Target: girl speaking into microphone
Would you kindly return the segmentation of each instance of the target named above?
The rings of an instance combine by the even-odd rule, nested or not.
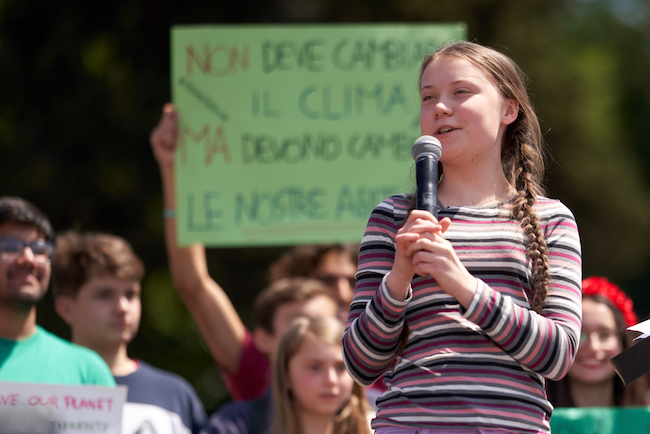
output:
[[[437,189],[437,220],[430,212],[414,209],[414,195],[398,195],[387,198],[372,212],[361,244],[355,294],[344,338],[344,357],[348,371],[360,384],[370,385],[382,375],[386,390],[377,402],[379,412],[371,424],[378,434],[451,433],[548,433],[552,407],[545,394],[545,379],[559,380],[568,372],[577,351],[581,326],[581,251],[577,226],[571,211],[559,201],[544,197],[541,185],[544,169],[541,130],[519,68],[510,58],[492,49],[468,42],[447,46],[427,56],[421,67],[419,85],[421,101],[421,134],[436,137],[442,145],[441,168]]]

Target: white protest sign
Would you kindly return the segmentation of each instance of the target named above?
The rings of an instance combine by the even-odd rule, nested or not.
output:
[[[86,433],[121,434],[122,410],[127,394],[127,386],[103,387],[86,385],[76,386],[0,382],[0,434],[37,433],[57,434],[70,433],[79,434]]]
[[[650,336],[650,320],[646,320],[642,322],[634,325],[627,328],[628,331],[634,331],[642,333],[640,336],[638,336],[634,339],[635,341],[639,339],[644,339]]]

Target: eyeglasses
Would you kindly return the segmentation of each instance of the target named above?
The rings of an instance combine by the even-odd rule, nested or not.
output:
[[[613,331],[609,330],[604,330],[602,331],[594,331],[590,333],[582,331],[580,335],[580,340],[581,344],[587,342],[591,338],[598,342],[601,348],[605,349],[612,348],[618,344],[618,340],[619,338],[617,333]]]
[[[0,237],[0,258],[7,261],[16,261],[23,253],[25,248],[29,247],[33,254],[34,258],[34,262],[46,265],[50,263],[50,259],[54,252],[55,248],[54,244],[43,240],[37,240],[30,242],[26,242],[20,239],[7,237]]]

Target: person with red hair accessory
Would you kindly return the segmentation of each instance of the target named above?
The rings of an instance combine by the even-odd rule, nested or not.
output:
[[[600,295],[604,296],[608,300],[622,313],[628,328],[638,323],[638,318],[634,310],[633,301],[617,286],[604,277],[592,276],[582,281],[582,288],[583,298]]]
[[[559,381],[548,381],[547,390],[549,401],[556,407],[587,407],[640,406],[648,405],[647,388],[645,377],[625,387],[609,360],[632,345],[632,337],[626,334],[627,327],[637,324],[639,319],[634,311],[633,302],[624,291],[604,277],[593,276],[582,280],[582,328],[580,338],[580,345],[574,362],[567,375]]]

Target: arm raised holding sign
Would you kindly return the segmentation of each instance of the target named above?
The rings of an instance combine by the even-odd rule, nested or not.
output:
[[[163,188],[166,220],[165,225],[166,242],[172,277],[179,292],[197,324],[214,359],[224,370],[224,378],[234,399],[240,400],[260,397],[270,386],[270,367],[269,360],[273,360],[280,338],[292,320],[298,316],[336,316],[339,308],[334,292],[323,281],[310,278],[299,277],[295,274],[285,275],[262,291],[256,299],[254,306],[255,327],[252,334],[245,327],[225,291],[209,276],[204,247],[201,243],[185,247],[178,246],[176,235],[174,178],[174,155],[179,137],[178,122],[179,116],[172,104],[164,106],[160,122],[153,130],[150,139],[154,154],[160,166]],[[323,263],[313,265],[322,271]],[[336,279],[336,288],[339,288],[341,279]]]
[[[184,248],[177,244],[176,223],[174,216],[175,205],[174,171],[174,153],[178,144],[179,131],[178,126],[179,115],[172,104],[166,104],[163,108],[163,113],[159,123],[151,133],[150,141],[154,155],[160,167],[165,213],[165,238],[171,273],[176,287],[197,324],[215,361],[225,370],[226,377],[235,375],[239,370],[243,352],[246,346],[252,347],[250,335],[225,291],[211,278],[208,272],[204,245],[196,243]],[[258,395],[265,390],[238,392],[237,387],[229,382],[231,393],[235,398],[244,399]],[[268,363],[258,351],[258,360],[263,364]],[[268,367],[257,371],[263,373],[268,372]]]

